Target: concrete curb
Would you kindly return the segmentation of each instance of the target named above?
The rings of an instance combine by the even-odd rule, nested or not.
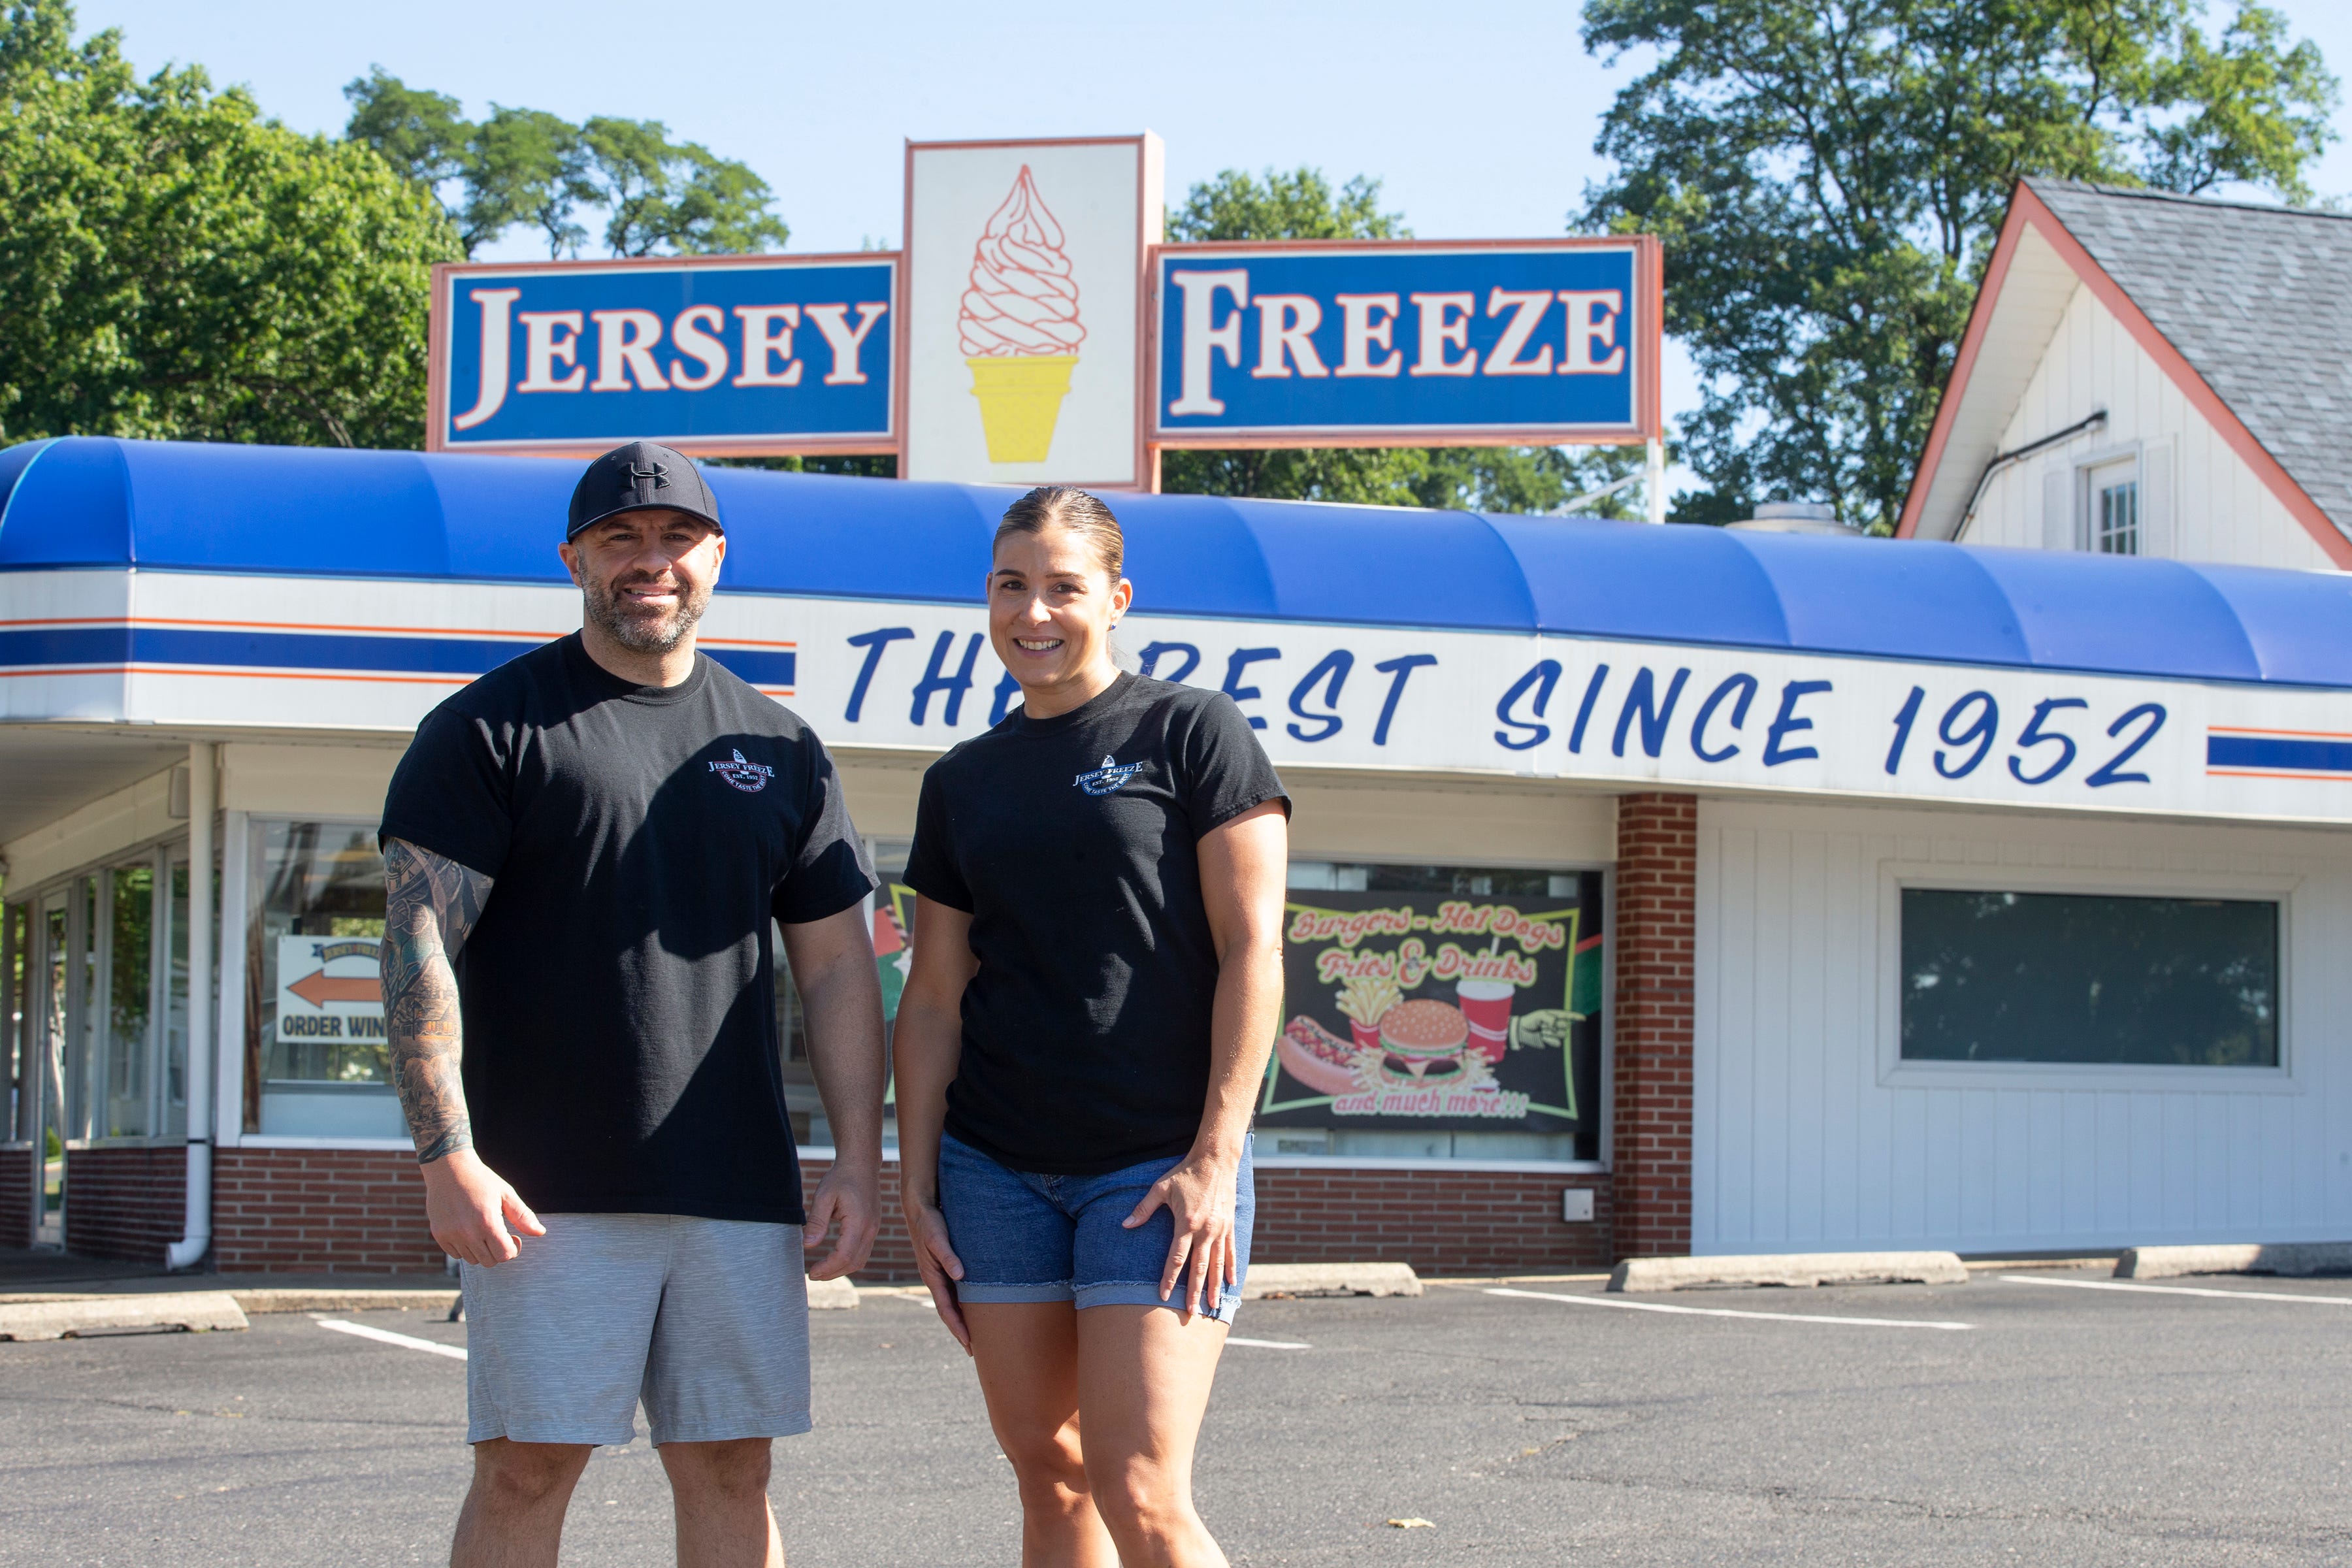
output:
[[[446,1314],[459,1296],[456,1289],[336,1289],[300,1288],[267,1288],[227,1291],[247,1314],[396,1310],[426,1310]]]
[[[1248,1271],[1243,1294],[1244,1300],[1280,1297],[1417,1297],[1423,1294],[1423,1285],[1410,1265],[1399,1262],[1293,1265],[1253,1265]]]
[[[247,1319],[229,1292],[210,1292],[155,1293],[0,1306],[0,1337],[16,1341],[53,1341],[100,1330],[175,1328],[194,1331],[246,1330]]]
[[[460,1293],[453,1289],[377,1289],[257,1288],[209,1292],[21,1293],[0,1298],[0,1337],[9,1334],[7,1314],[19,1309],[82,1306],[117,1308],[133,1314],[173,1310],[157,1304],[219,1297],[243,1314],[424,1310],[445,1315],[456,1303]],[[858,1293],[847,1279],[808,1281],[808,1302],[812,1310],[856,1309]],[[236,1323],[219,1326],[247,1328],[242,1315]],[[55,1334],[17,1336],[55,1339]]]
[[[2147,1279],[2233,1273],[2292,1276],[2352,1272],[2352,1242],[2139,1247],[2123,1251],[2115,1266],[2113,1278]]]
[[[1805,1288],[1832,1284],[1966,1284],[1970,1275],[1955,1253],[1946,1251],[1873,1252],[1739,1257],[1705,1257],[1630,1259],[1618,1264],[1606,1289],[1613,1292],[1657,1292],[1701,1287],[1777,1286]]]

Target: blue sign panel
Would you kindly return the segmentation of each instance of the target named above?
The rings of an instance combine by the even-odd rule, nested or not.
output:
[[[1469,246],[1409,242],[1302,246],[1219,245],[1162,247],[1156,254],[1154,440],[1212,445],[1219,438],[1477,439],[1480,436],[1630,440],[1654,435],[1657,353],[1654,241],[1629,239]]]
[[[454,267],[438,269],[434,301],[434,372],[428,447],[447,450],[523,451],[599,450],[624,439],[652,438],[703,451],[891,450],[895,444],[893,379],[898,260],[890,256],[714,258],[639,262]]]

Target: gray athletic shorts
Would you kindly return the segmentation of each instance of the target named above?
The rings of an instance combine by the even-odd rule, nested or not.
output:
[[[655,1444],[790,1436],[809,1431],[809,1347],[802,1227],[796,1226],[656,1215],[545,1214],[545,1237],[519,1237],[520,1257],[491,1268],[461,1265],[467,1328],[469,1444],[499,1437],[522,1442],[621,1446],[633,1440],[635,1406],[643,1400]]]

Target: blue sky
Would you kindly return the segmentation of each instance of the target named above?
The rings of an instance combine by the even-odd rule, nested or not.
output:
[[[856,249],[864,240],[898,239],[903,140],[1156,132],[1167,142],[1170,197],[1226,167],[1318,165],[1337,180],[1362,172],[1382,179],[1385,202],[1425,237],[1554,236],[1604,167],[1591,149],[1602,110],[1636,65],[1607,66],[1585,54],[1565,0],[1192,0],[1181,6],[1036,0],[901,0],[891,5],[690,0],[519,4],[499,0],[406,0],[399,5],[321,5],[310,0],[81,0],[82,27],[119,26],[142,69],[190,60],[252,89],[264,110],[299,130],[340,130],[348,112],[340,88],[375,62],[412,83],[456,94],[478,115],[492,101],[545,109],[576,120],[596,112],[664,121],[677,134],[748,163],[773,185],[796,250]],[[2336,0],[2273,0],[2299,35],[2316,39],[2337,75],[2352,79],[2352,6]],[[2352,196],[2352,146],[2338,142],[2317,175],[2322,193]],[[1670,352],[1668,415],[1696,402],[1687,366]]]

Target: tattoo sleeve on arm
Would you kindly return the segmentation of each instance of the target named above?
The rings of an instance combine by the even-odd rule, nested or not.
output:
[[[458,995],[453,963],[492,889],[492,879],[403,840],[392,839],[385,844],[386,922],[381,954],[382,990],[393,1077],[421,1164],[474,1143],[460,1071],[463,1044]]]

